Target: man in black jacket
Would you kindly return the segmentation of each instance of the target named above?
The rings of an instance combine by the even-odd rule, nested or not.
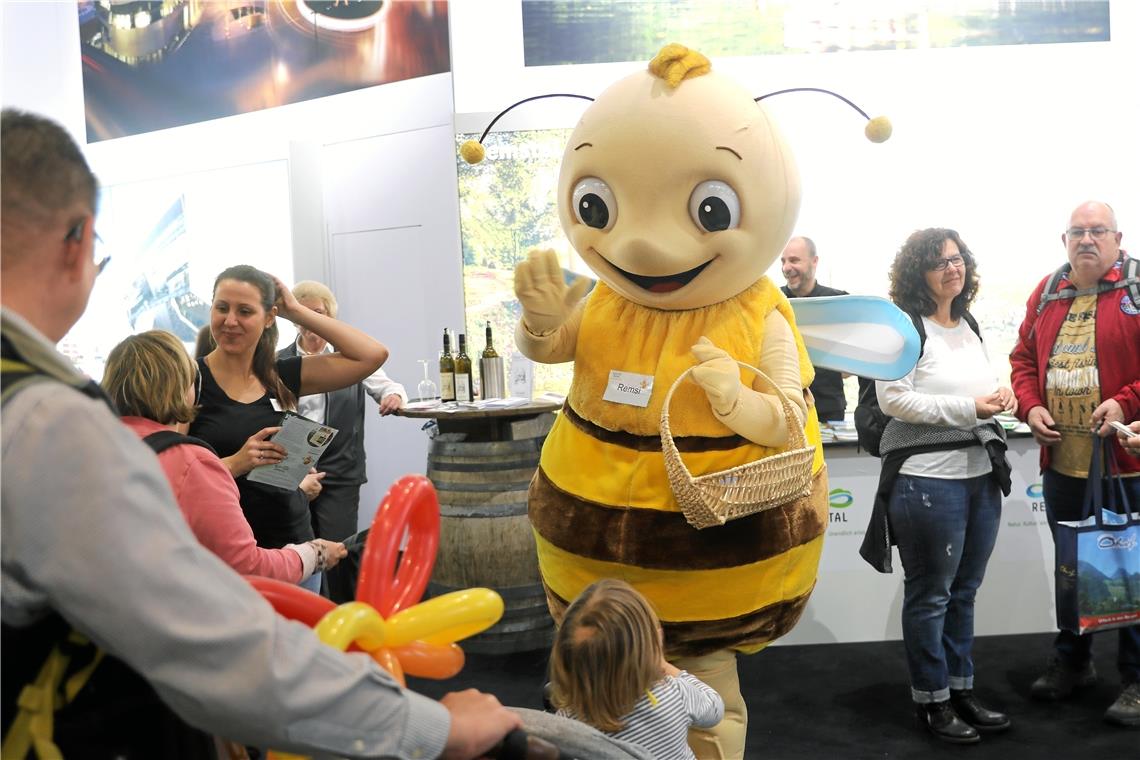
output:
[[[848,295],[848,292],[821,285],[815,279],[818,257],[815,243],[809,237],[797,236],[789,241],[781,255],[782,272],[787,284],[780,289],[788,298],[833,296]],[[843,421],[846,405],[842,375],[836,371],[817,368],[815,379],[809,388],[815,399],[819,421]]]

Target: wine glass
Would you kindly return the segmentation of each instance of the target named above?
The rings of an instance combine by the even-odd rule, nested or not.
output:
[[[424,378],[418,383],[417,392],[419,400],[429,400],[438,398],[439,394],[436,384],[429,378],[429,360],[417,360],[423,367]]]

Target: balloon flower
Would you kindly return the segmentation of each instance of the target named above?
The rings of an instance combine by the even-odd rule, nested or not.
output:
[[[247,581],[265,597],[279,614],[313,627],[321,640],[337,649],[365,651],[403,686],[406,675],[443,680],[457,674],[464,665],[464,654],[456,642],[489,628],[501,618],[504,607],[501,597],[491,589],[479,588],[460,590],[420,602],[431,575],[439,543],[440,516],[437,495],[429,479],[419,475],[408,475],[395,482],[382,501],[374,517],[363,551],[355,601],[339,605],[299,586],[268,578],[247,576]],[[397,561],[405,530],[408,535],[403,557]]]

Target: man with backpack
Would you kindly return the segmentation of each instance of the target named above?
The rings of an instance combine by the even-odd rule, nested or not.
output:
[[[0,291],[3,357],[2,493],[3,756],[17,760],[34,749],[37,756],[198,758],[215,754],[208,732],[249,744],[291,751],[354,757],[479,758],[521,720],[490,696],[470,689],[437,702],[404,689],[366,655],[337,653],[303,625],[280,618],[259,594],[196,541],[180,513],[156,457],[119,420],[96,385],[80,374],[54,346],[81,317],[105,260],[94,261],[96,180],[77,145],[59,125],[31,114],[5,109],[1,120]],[[73,662],[90,640],[100,647],[91,677],[107,689],[71,688],[89,668],[73,673]],[[82,703],[88,693],[86,713],[64,712]],[[107,684],[107,668],[119,675]]]
[[[1113,209],[1105,203],[1089,201],[1077,206],[1061,239],[1067,250],[1068,263],[1041,280],[1028,298],[1026,315],[1010,358],[1012,385],[1019,401],[1018,416],[1026,421],[1041,448],[1040,459],[1048,523],[1055,536],[1057,521],[1080,520],[1093,443],[1092,433],[1113,440],[1114,454],[1133,509],[1140,505],[1140,460],[1124,455],[1109,423],[1140,418],[1140,265],[1119,247],[1122,239]],[[1076,688],[1091,685],[1098,679],[1090,657],[1092,637],[1061,630],[1054,641],[1055,651],[1044,674],[1031,685],[1031,695],[1038,699],[1054,701],[1069,697]],[[1104,717],[1109,723],[1140,727],[1140,625],[1120,628],[1118,663],[1123,689]]]

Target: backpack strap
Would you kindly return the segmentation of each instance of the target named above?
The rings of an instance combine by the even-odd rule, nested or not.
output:
[[[906,311],[915,328],[920,340],[920,348],[919,357],[921,358],[924,350],[926,339],[926,334],[922,316],[915,312]]]
[[[216,450],[207,442],[198,438],[182,434],[172,430],[159,430],[141,439],[153,450],[156,455],[176,445],[196,445],[204,448],[216,454]]]
[[[74,629],[67,629],[65,634],[51,650],[35,678],[20,691],[17,702],[17,712],[6,732],[0,750],[5,757],[25,758],[32,749],[39,758],[63,757],[54,740],[56,711],[73,702],[103,659],[105,653]],[[71,667],[73,659],[83,663],[78,669]]]
[[[920,351],[919,353],[920,359],[923,354],[926,340],[926,334],[922,316],[914,312],[906,311],[911,320],[920,339]],[[968,311],[964,311],[962,317],[980,340],[984,340],[981,335],[980,328],[974,316]]]
[[[12,342],[5,336],[0,337],[0,405],[5,404],[19,391],[35,383],[52,380],[65,384],[91,398],[103,401],[114,411],[114,404],[99,385],[92,379],[78,376],[67,380],[35,365],[33,360],[27,359],[19,353]]]
[[[979,326],[974,316],[967,310],[963,312],[962,317],[967,323],[968,325],[983,343],[985,341],[981,334]]]
[[[1060,280],[1071,272],[1071,265],[1067,263],[1055,271],[1049,278],[1041,292],[1037,308],[1037,314],[1041,313],[1047,303],[1057,300],[1070,299],[1085,295],[1102,293],[1123,288],[1127,288],[1134,304],[1140,307],[1140,260],[1120,254],[1123,258],[1121,278],[1114,283],[1098,282],[1096,286],[1080,290],[1071,287],[1059,288]]]

